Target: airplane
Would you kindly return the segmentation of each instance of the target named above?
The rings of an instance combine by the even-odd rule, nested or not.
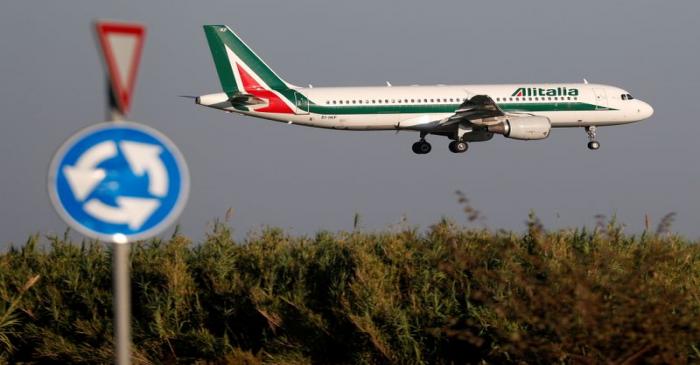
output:
[[[291,124],[320,128],[363,131],[406,130],[419,132],[419,140],[411,146],[415,154],[428,154],[432,147],[425,139],[429,134],[450,138],[449,150],[455,154],[467,151],[469,142],[479,142],[491,140],[495,134],[518,140],[540,140],[548,137],[552,128],[583,127],[588,134],[588,149],[599,150],[600,144],[596,138],[597,127],[639,122],[653,116],[654,109],[647,103],[635,98],[626,90],[612,86],[588,83],[570,83],[433,86],[393,86],[387,81],[386,86],[356,87],[299,87],[286,82],[276,73],[226,25],[204,25],[204,30],[223,92],[194,97],[196,104],[233,113]]]

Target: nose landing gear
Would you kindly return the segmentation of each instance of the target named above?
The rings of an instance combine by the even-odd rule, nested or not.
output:
[[[586,126],[585,129],[588,135],[589,142],[586,146],[591,150],[597,150],[600,148],[600,144],[596,139],[596,127],[594,126]]]
[[[590,150],[598,150],[600,147],[600,143],[596,141],[592,141],[587,144],[589,145],[587,145]]]

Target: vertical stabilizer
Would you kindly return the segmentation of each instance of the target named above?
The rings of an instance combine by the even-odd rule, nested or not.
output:
[[[247,93],[252,89],[263,90],[287,90],[295,86],[288,83],[281,78],[249,47],[226,25],[204,25],[204,30],[214,61],[223,91],[231,96],[237,93]]]

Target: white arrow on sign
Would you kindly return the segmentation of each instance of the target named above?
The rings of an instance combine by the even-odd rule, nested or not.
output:
[[[136,142],[122,141],[120,147],[133,172],[138,175],[142,175],[148,172],[149,182],[148,192],[151,194],[158,197],[163,197],[167,195],[168,189],[168,177],[166,169],[160,158],[162,150],[160,146]]]
[[[104,141],[92,147],[81,156],[74,166],[68,166],[64,167],[64,173],[68,181],[70,187],[74,195],[79,201],[83,201],[106,176],[106,172],[102,169],[97,168],[98,164],[117,155],[117,149],[116,144],[112,141]]]
[[[160,205],[159,201],[155,199],[128,197],[117,197],[116,200],[118,206],[114,207],[103,203],[97,199],[92,199],[85,204],[84,208],[87,213],[103,221],[115,224],[128,224],[130,229],[139,229]]]

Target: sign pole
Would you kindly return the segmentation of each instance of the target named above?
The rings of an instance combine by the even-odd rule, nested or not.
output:
[[[121,121],[125,120],[125,116],[121,111],[117,103],[113,89],[111,78],[107,77],[106,82],[107,89],[108,107],[106,115],[108,121]]]
[[[128,243],[113,243],[113,283],[114,297],[113,301],[114,313],[115,335],[115,363],[118,365],[131,365],[131,304],[130,281],[130,247]]]
[[[113,314],[115,350],[115,365],[131,365],[131,300],[130,259],[130,244],[126,242],[116,242],[115,239],[112,245],[113,249],[112,266],[113,271],[112,275],[113,279]],[[107,120],[115,122],[122,121],[125,119],[117,103],[114,93],[110,77],[107,80],[108,107],[107,112]]]

